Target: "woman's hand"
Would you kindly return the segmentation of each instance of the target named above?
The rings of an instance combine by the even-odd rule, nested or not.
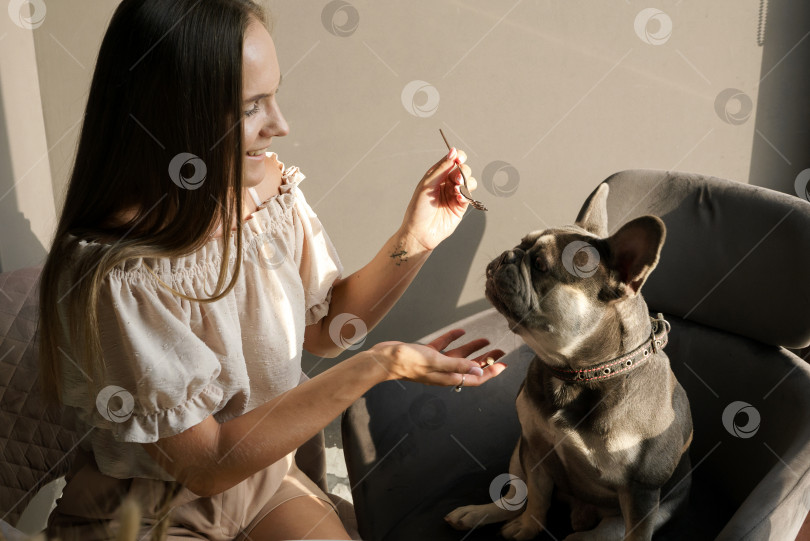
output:
[[[459,185],[464,181],[455,165],[459,164],[468,180],[468,189],[472,192],[477,186],[476,180],[472,178],[470,168],[463,164],[467,158],[465,152],[452,149],[450,153],[428,170],[417,187],[407,208],[401,228],[402,232],[412,237],[427,250],[432,250],[453,232],[461,220],[469,203],[459,192]]]
[[[490,343],[485,339],[477,339],[448,351],[440,353],[445,348],[466,333],[461,329],[454,329],[437,338],[432,342],[426,345],[397,342],[384,342],[377,344],[367,351],[387,370],[389,380],[400,379],[418,382],[431,385],[456,386],[460,384],[465,373],[464,386],[477,386],[500,374],[506,367],[504,363],[487,364],[487,358],[496,361],[505,354],[502,350],[496,349],[471,359],[465,358]]]

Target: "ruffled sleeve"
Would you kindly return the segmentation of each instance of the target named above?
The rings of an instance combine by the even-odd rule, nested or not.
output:
[[[338,255],[337,251],[316,214],[307,202],[301,190],[297,186],[299,178],[292,188],[296,195],[296,209],[303,231],[303,243],[298,266],[304,289],[306,311],[305,316],[305,324],[310,325],[316,323],[325,316],[328,312],[334,282],[342,277],[344,270]],[[287,171],[285,175],[292,173],[303,177],[297,169],[293,172]]]
[[[93,425],[111,429],[115,441],[147,443],[179,433],[197,424],[218,410],[224,393],[216,381],[222,367],[217,355],[194,333],[190,325],[190,303],[172,293],[144,273],[128,273],[115,269],[104,279],[98,302],[99,329],[106,374],[91,417]]]

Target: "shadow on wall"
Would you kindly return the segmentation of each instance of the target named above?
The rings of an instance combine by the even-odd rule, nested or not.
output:
[[[767,7],[760,81],[750,171],[750,184],[766,187],[796,196],[795,181],[800,172],[810,167],[810,157],[806,151],[810,146],[810,102],[807,97],[810,93],[810,3],[790,0],[760,0]]]
[[[322,359],[304,351],[302,359],[302,369],[311,377],[324,371],[339,362],[384,341],[394,340],[406,342],[413,342],[452,322],[461,319],[490,307],[489,303],[483,299],[458,307],[458,302],[468,273],[483,275],[485,268],[477,269],[471,267],[474,256],[481,242],[486,226],[486,214],[470,208],[454,233],[434,250],[412,283],[389,313],[367,336],[361,347],[345,351],[334,359]],[[464,335],[456,344],[465,343],[474,337]]]
[[[5,104],[2,92],[2,85],[0,85],[0,232],[0,272],[6,272],[22,267],[43,264],[48,253],[32,230],[30,222],[24,215],[18,205],[15,190],[15,183],[20,182],[14,175],[14,169],[11,162],[10,139],[9,128],[5,113]]]

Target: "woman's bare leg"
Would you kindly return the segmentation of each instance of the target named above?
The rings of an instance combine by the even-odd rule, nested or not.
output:
[[[277,507],[262,519],[248,534],[250,539],[258,540],[277,541],[295,539],[320,539],[351,540],[333,508],[315,496],[300,496],[287,501]]]

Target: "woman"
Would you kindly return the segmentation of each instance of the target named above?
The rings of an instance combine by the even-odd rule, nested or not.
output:
[[[349,538],[327,497],[295,467],[293,452],[375,384],[396,378],[436,385],[480,385],[505,368],[483,362],[504,355],[500,349],[466,360],[488,343],[480,339],[440,354],[464,332],[456,329],[428,345],[382,342],[299,385],[301,348],[320,356],[336,356],[347,338],[335,335],[332,322],[353,313],[371,330],[399,298],[432,250],[455,229],[466,209],[455,168],[466,156],[454,150],[431,168],[417,186],[400,227],[369,264],[346,278],[334,248],[298,186],[304,177],[295,167],[285,168],[268,149],[272,138],[289,132],[276,100],[281,74],[263,10],[250,0],[124,0],[115,12],[101,46],[65,204],[41,281],[41,351],[45,392],[74,408],[89,431],[82,441],[83,458],[76,463],[49,523],[49,533],[64,539],[105,539],[120,526],[116,511],[125,494],[137,500],[143,514],[139,535],[152,531],[180,538],[232,539],[248,533],[253,539]],[[171,521],[161,520],[171,508]]]

